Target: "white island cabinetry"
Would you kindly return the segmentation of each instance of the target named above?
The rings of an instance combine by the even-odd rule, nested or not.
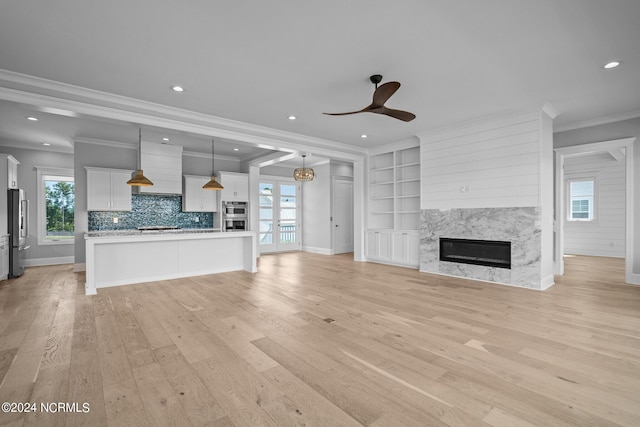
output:
[[[256,233],[247,231],[232,233],[210,232],[178,232],[151,234],[132,232],[128,235],[117,233],[89,233],[85,234],[86,248],[86,279],[85,290],[87,295],[96,294],[97,288],[123,285],[242,270],[257,273]]]

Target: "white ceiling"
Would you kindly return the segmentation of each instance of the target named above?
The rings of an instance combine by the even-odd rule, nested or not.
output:
[[[322,1],[264,0],[185,2],[162,0],[56,0],[5,0],[0,3],[0,69],[191,111],[348,145],[361,149],[406,139],[430,129],[493,114],[537,108],[549,102],[559,113],[554,123],[557,129],[598,121],[640,116],[640,0],[455,0],[400,0],[393,2],[377,0]],[[39,111],[37,103],[17,104],[0,97],[0,141],[36,146],[49,141],[59,148],[71,150],[74,138],[91,138],[137,142],[137,124],[83,116],[74,118]],[[386,105],[415,113],[417,118],[409,123],[370,113],[333,118],[321,113],[351,111],[369,105],[374,88],[367,77],[378,72],[386,81],[397,80],[403,85]],[[173,142],[193,151],[209,152],[211,138],[178,132],[169,136]],[[226,140],[216,145],[216,153],[247,158],[262,151],[254,144],[240,143],[241,152],[232,152],[233,142]],[[163,130],[146,125],[143,139],[161,138]],[[617,70],[603,70],[603,64],[615,58],[625,61]],[[176,83],[187,88],[181,95],[169,90]],[[33,124],[23,118],[36,112],[41,120]]]

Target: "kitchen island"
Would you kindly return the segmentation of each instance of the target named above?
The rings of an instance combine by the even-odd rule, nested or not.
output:
[[[90,232],[85,234],[86,246],[86,276],[85,291],[88,296],[96,294],[98,288],[218,273],[241,270],[257,273],[256,233],[251,231],[237,232],[223,232],[207,230],[178,230],[151,232],[133,230],[110,232]]]

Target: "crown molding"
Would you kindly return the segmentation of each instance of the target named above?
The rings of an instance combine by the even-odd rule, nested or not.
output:
[[[636,118],[640,117],[640,110],[625,113],[603,117],[600,118],[582,121],[559,126],[554,126],[553,132],[556,133],[585,128],[605,124],[627,120]]]
[[[75,137],[74,140],[74,144],[77,142],[88,144],[107,146],[117,148],[122,148],[134,150],[138,149],[137,143],[133,144],[121,142],[106,140],[88,138],[80,137]]]
[[[209,136],[241,141],[267,149],[276,149],[303,150],[330,157],[336,157],[352,160],[360,160],[366,156],[366,150],[338,142],[293,133],[223,118],[94,90],[0,69],[0,99],[44,107],[55,108],[83,115],[106,118],[139,125],[146,125]]]
[[[26,145],[21,143],[15,142],[5,141],[0,141],[0,149],[3,147],[21,149],[37,151],[50,152],[62,153],[67,154],[73,154],[73,148],[61,146],[53,145],[46,147],[42,146],[38,146],[31,144]]]

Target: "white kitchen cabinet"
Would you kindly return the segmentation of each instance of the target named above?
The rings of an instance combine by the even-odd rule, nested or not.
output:
[[[222,201],[249,201],[248,174],[242,173],[219,171],[217,176],[221,184],[224,187],[220,196]]]
[[[8,236],[2,236],[0,239],[0,280],[5,280],[8,278],[9,266],[9,241]]]
[[[144,176],[153,182],[154,186],[137,187],[138,194],[182,194],[182,147],[166,144],[160,144],[142,141],[141,144],[141,169],[143,170]]]
[[[19,162],[13,157],[9,155],[7,158],[7,165],[8,189],[15,189],[19,188],[18,185],[18,168]]]
[[[211,178],[207,176],[201,176],[185,175],[184,180],[182,204],[183,204],[182,212],[213,212],[217,211],[217,204],[219,191],[215,190],[207,190],[202,188]]]
[[[0,189],[18,188],[17,170],[19,162],[12,156],[8,154],[0,154]],[[8,233],[7,226],[7,208],[8,210],[7,201],[7,191],[3,189],[4,193],[0,198],[0,235]]]
[[[111,169],[91,167],[84,167],[87,171],[87,211],[131,211],[131,187],[125,183],[132,177],[133,171],[129,170]]]
[[[419,233],[416,231],[394,231],[391,238],[392,242],[392,247],[391,249],[392,255],[391,259],[392,263],[397,264],[414,267],[419,267]]]

